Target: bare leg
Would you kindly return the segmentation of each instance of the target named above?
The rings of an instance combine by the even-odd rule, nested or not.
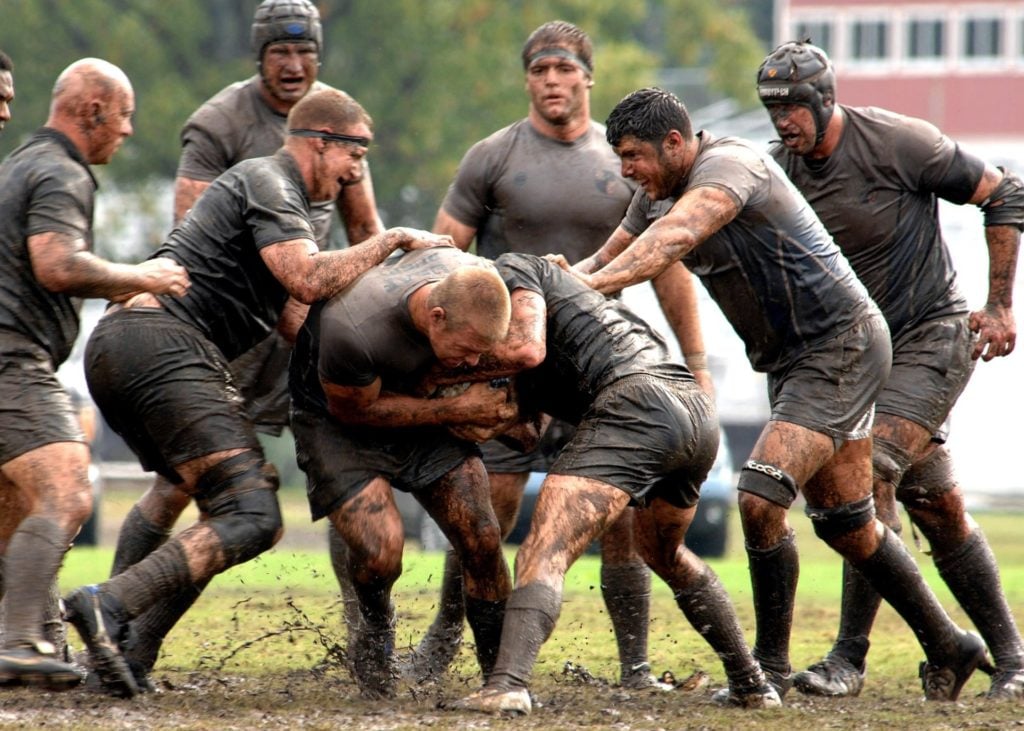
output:
[[[348,646],[349,666],[364,696],[371,698],[392,697],[395,692],[395,673],[392,667],[395,629],[391,590],[401,573],[404,538],[400,517],[389,482],[382,478],[376,478],[328,517],[348,548],[348,570],[359,605],[361,618],[356,631],[350,631]]]
[[[88,447],[82,443],[60,442],[35,449],[3,464],[4,489],[16,491],[8,504],[20,507],[22,517],[8,538],[3,555],[5,587],[2,604],[4,623],[4,643],[0,658],[0,682],[40,684],[57,689],[74,686],[82,680],[81,673],[68,664],[53,658],[54,649],[44,638],[42,624],[62,560],[72,540],[90,514],[92,507],[92,494],[87,475]]]
[[[405,676],[416,682],[422,683],[436,679],[445,672],[458,652],[461,645],[465,615],[465,607],[463,595],[462,568],[454,550],[450,550],[446,553],[438,613],[402,671]],[[502,538],[506,538],[514,526],[529,473],[488,473],[490,488],[491,502],[500,526]]]
[[[636,511],[638,543],[645,559],[651,567],[671,588],[678,605],[689,622],[704,638],[722,661],[728,680],[728,688],[716,697],[717,702],[754,708],[782,705],[777,693],[767,682],[765,676],[747,644],[733,605],[712,569],[684,545],[684,536],[695,514],[695,507],[678,508],[657,497],[649,507]]]

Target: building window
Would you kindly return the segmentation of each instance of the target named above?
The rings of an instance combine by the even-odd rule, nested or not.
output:
[[[945,23],[941,20],[931,19],[911,20],[908,25],[907,54],[910,59],[937,59],[942,57],[945,51]]]
[[[886,59],[889,55],[889,29],[888,24],[882,21],[862,21],[853,23],[850,55],[854,60],[864,61]]]
[[[1000,56],[1002,51],[1002,21],[998,18],[968,18],[964,25],[964,55],[968,58],[990,58]]]
[[[794,40],[798,40],[802,41],[807,39],[830,55],[833,53],[832,42],[832,24],[827,21],[801,21],[796,23],[796,31]]]

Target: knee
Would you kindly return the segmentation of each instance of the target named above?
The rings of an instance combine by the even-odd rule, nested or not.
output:
[[[908,469],[896,492],[897,499],[904,504],[909,511],[926,511],[942,503],[947,496],[958,491],[951,456],[945,447],[939,446]]]
[[[475,563],[488,562],[501,552],[503,543],[501,530],[497,522],[484,520],[476,522],[471,526],[458,529],[453,545],[464,566],[470,566]]]
[[[738,496],[738,506],[744,535],[747,545],[756,548],[765,548],[775,545],[789,534],[790,530],[787,520],[787,513],[786,509],[753,493],[740,492]]]
[[[210,517],[208,523],[220,540],[228,565],[233,565],[247,561],[273,547],[283,534],[283,522],[276,494],[278,479],[273,466],[263,463],[261,458],[238,461],[220,471],[227,476],[212,484],[206,482],[205,489],[196,498],[200,509]]]
[[[873,536],[873,527],[876,523],[873,498],[868,496],[862,499],[827,508],[806,506],[805,512],[811,521],[816,535],[845,556],[847,551],[842,547],[848,544],[858,544],[863,536]]]

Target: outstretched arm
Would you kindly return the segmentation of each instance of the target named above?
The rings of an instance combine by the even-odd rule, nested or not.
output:
[[[83,240],[61,232],[47,232],[30,236],[27,243],[34,276],[46,290],[82,297],[92,297],[119,300],[140,292],[183,296],[190,285],[187,271],[174,261],[164,258],[155,258],[133,265],[109,262],[87,251]]]
[[[605,294],[617,292],[629,286],[654,278],[732,220],[739,212],[739,206],[734,198],[721,189],[708,186],[693,188],[676,202],[670,211],[641,234],[621,253],[601,269],[590,275],[575,273],[592,287]]]
[[[328,298],[350,285],[359,276],[372,267],[382,262],[392,253],[400,248],[408,250],[436,246],[452,246],[451,237],[435,235],[429,232],[400,227],[387,230],[370,238],[358,245],[336,251],[321,252],[311,239],[296,239],[271,245],[261,250],[261,256],[274,276],[283,284],[293,298],[306,305]]]

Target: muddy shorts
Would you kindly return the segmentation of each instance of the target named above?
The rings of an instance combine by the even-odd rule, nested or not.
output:
[[[488,472],[497,473],[508,473],[543,472],[548,471],[561,451],[570,440],[575,430],[572,425],[559,419],[552,419],[539,444],[535,450],[525,453],[514,449],[496,440],[490,440],[480,445],[485,466]]]
[[[948,432],[944,423],[971,376],[976,363],[970,356],[978,338],[969,328],[969,316],[967,313],[923,322],[906,330],[893,340],[893,363],[891,373],[876,404],[876,412],[890,414],[918,423],[933,433],[935,441],[944,442]]]
[[[874,404],[889,374],[892,356],[889,331],[883,317],[875,313],[837,336],[808,349],[801,357],[787,368],[768,375],[768,385],[772,419],[793,423],[842,441],[862,439],[870,435],[874,411]]]
[[[641,374],[624,377],[602,390],[550,470],[552,474],[586,477],[615,486],[630,495],[632,504],[646,505],[652,497],[661,497],[674,506],[685,508],[697,503],[700,488],[716,457],[719,438],[719,426],[712,401],[696,384]]]
[[[108,424],[119,434],[137,455],[144,469],[155,471],[177,483],[181,480],[172,467],[210,453],[232,449],[262,449],[223,354],[197,330],[158,308],[132,308],[103,315],[91,335],[85,353],[85,369],[90,391]]]
[[[439,428],[408,428],[397,430],[344,427],[329,417],[301,409],[292,409],[291,427],[295,440],[298,466],[305,472],[312,519],[318,520],[328,515],[355,496],[376,477],[384,477],[396,489],[413,493],[428,489],[448,473],[470,458],[481,456],[476,444],[454,438],[447,430]]]
[[[68,393],[56,377],[51,358],[44,349],[23,336],[14,332],[0,331],[0,465],[34,449],[57,442],[86,442]]]

